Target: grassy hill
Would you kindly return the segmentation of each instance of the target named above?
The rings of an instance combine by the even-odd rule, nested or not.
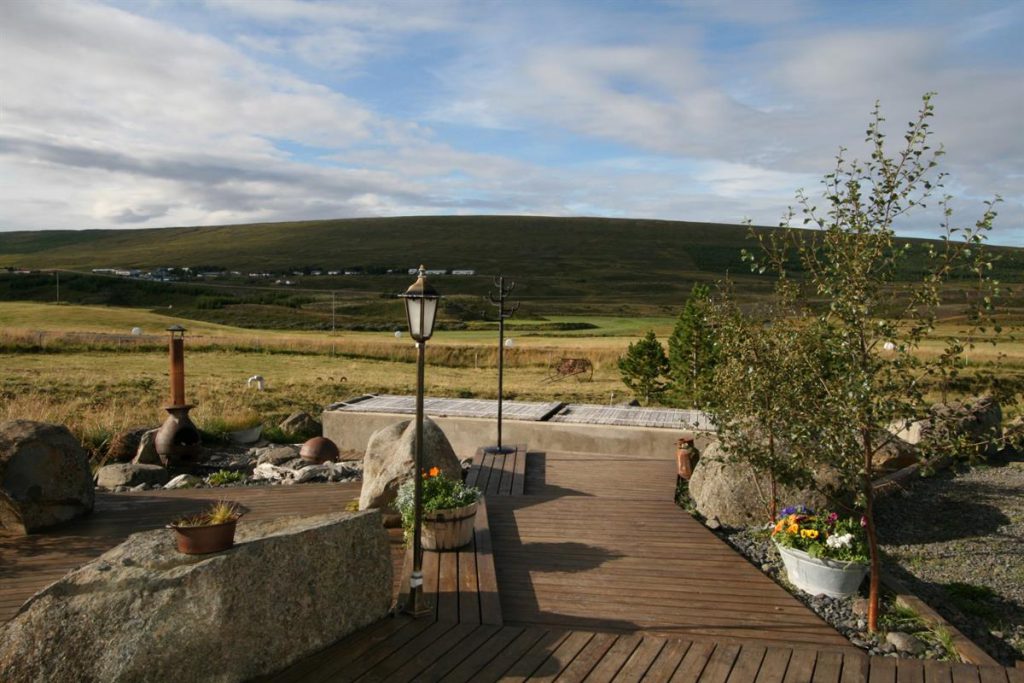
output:
[[[339,323],[347,327],[361,320],[393,320],[400,304],[389,298],[411,282],[406,270],[422,263],[433,269],[475,269],[476,276],[439,276],[434,283],[447,297],[447,318],[465,321],[486,318],[491,308],[483,299],[498,271],[519,282],[515,295],[525,303],[520,317],[559,314],[670,315],[677,311],[694,282],[732,277],[743,296],[756,297],[770,288],[771,280],[752,276],[740,258],[740,249],[751,246],[745,226],[649,220],[499,216],[435,217],[370,218],[187,228],[70,231],[0,232],[0,267],[89,271],[94,268],[210,267],[247,272],[318,268],[324,270],[363,270],[364,276],[291,277],[295,285],[286,289],[242,278],[222,279],[212,286],[151,284],[109,279],[97,283],[69,275],[62,278],[65,299],[79,303],[110,303],[118,305],[190,307],[195,318],[232,324],[263,320],[273,327],[322,327],[330,325],[330,292],[337,292]],[[24,276],[0,276],[0,299],[45,299],[53,297],[51,282],[43,276],[34,280]],[[1024,278],[1024,250],[1000,248],[1003,256],[997,275],[1006,282]],[[908,275],[916,268],[911,260]]]

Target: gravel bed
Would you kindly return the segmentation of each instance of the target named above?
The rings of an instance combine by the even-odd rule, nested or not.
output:
[[[972,467],[961,466],[916,481],[905,491],[878,502],[877,509],[879,535],[888,568],[913,592],[1004,665],[1012,666],[1016,660],[1024,660],[1024,459],[1019,455],[993,457],[983,464]]]
[[[951,655],[941,644],[932,638],[929,632],[909,624],[898,624],[887,630],[893,631],[895,642],[907,642],[897,633],[909,635],[916,653],[906,649],[899,649],[887,639],[884,630],[876,634],[868,634],[866,621],[867,603],[867,579],[861,589],[861,594],[845,598],[833,598],[826,596],[812,596],[794,587],[788,582],[782,561],[766,530],[746,528],[738,529],[721,527],[712,530],[767,575],[785,588],[854,644],[872,655],[892,657],[930,659],[948,659]],[[882,613],[888,613],[889,602],[887,598],[883,600]]]

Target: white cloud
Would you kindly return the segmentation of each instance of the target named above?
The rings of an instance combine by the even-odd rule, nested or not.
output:
[[[576,213],[734,222],[745,216],[773,225],[801,185],[813,193],[840,143],[857,149],[874,99],[881,99],[893,142],[927,90],[938,90],[935,136],[949,149],[945,162],[968,205],[1000,192],[1002,236],[1024,242],[1024,89],[1024,64],[1011,56],[991,57],[994,41],[1024,20],[1013,6],[987,12],[939,12],[923,29],[911,22],[822,20],[829,8],[800,2],[754,4],[693,1],[638,4],[408,2],[323,2],[210,0],[204,5],[127,5],[122,9],[85,2],[0,2],[0,81],[4,127],[0,132],[0,172],[14,181],[0,185],[4,229],[172,225],[366,215],[491,212],[566,215]]]

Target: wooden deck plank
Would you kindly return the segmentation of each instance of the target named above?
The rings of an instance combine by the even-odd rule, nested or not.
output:
[[[816,656],[816,654],[813,650],[807,649],[794,650],[788,665],[784,683],[805,683],[811,680],[813,672]]]
[[[439,680],[445,683],[465,683],[475,679],[479,680],[478,675],[481,670],[493,662],[507,650],[513,649],[515,643],[520,642],[528,630],[518,627],[502,627],[482,625],[481,631],[494,628],[495,634],[475,649],[467,653],[467,657],[451,670],[443,674]]]
[[[515,462],[521,456],[517,446],[512,446],[513,450],[504,457],[502,465],[501,477],[498,489],[498,495],[507,496],[512,495],[514,475],[515,471]]]
[[[477,575],[477,560],[475,540],[468,549],[460,550],[458,556],[459,623],[481,623],[479,591],[479,585]]]
[[[896,677],[897,683],[925,683],[924,678],[924,669],[923,664],[920,660],[908,659],[898,659],[897,664]]]
[[[843,655],[837,652],[822,652],[818,654],[816,661],[813,674],[812,683],[840,683],[840,679],[843,660]]]
[[[360,683],[396,683],[422,680],[422,672],[451,651],[458,648],[459,644],[479,628],[479,624],[458,624],[450,627],[431,641],[416,654],[411,654],[410,649],[403,649],[401,657],[393,657],[375,667],[359,679]],[[439,632],[444,629],[444,624],[438,623],[436,628]]]
[[[497,626],[481,625],[474,625],[470,633],[462,638],[459,642],[426,668],[416,672],[414,680],[418,683],[435,683],[464,663],[470,657],[479,652],[490,652],[485,647],[502,628]],[[509,628],[511,636],[517,634],[521,629]]]
[[[561,675],[571,664],[582,650],[591,642],[596,635],[590,632],[576,631],[570,633],[568,637],[530,674],[521,680],[537,681],[539,683],[551,683]]]
[[[380,662],[399,650],[407,643],[413,640],[426,630],[436,625],[431,619],[408,619],[406,624],[385,638],[374,642],[371,647],[363,651],[359,656],[345,659],[344,663],[336,659],[327,659],[325,665],[309,673],[304,680],[310,683],[323,683],[327,681],[352,681]]]
[[[517,455],[514,468],[514,476],[512,486],[511,495],[516,496],[524,495],[525,491],[526,471],[526,466],[528,453],[526,445],[522,445],[517,448]]]
[[[718,644],[703,671],[699,680],[703,683],[723,683],[727,680],[742,646],[734,644]]]
[[[459,592],[460,585],[458,571],[459,564],[458,560],[459,552],[455,551],[436,553],[439,565],[439,573],[437,593],[437,617],[439,621],[447,621],[458,622],[460,613],[459,601],[460,597]]]
[[[925,683],[952,683],[952,678],[951,667],[948,663],[931,660],[924,663],[924,671]]]
[[[868,678],[871,683],[895,683],[896,677],[896,662],[894,658],[876,657],[871,657],[869,660]]]
[[[502,471],[506,455],[500,453],[488,454],[488,460],[490,464],[490,471],[484,494],[493,497],[498,496],[500,488]]]
[[[433,651],[433,645],[453,629],[460,628],[456,623],[434,622],[430,623],[424,618],[425,627],[411,638],[404,640],[399,647],[385,652],[379,657],[363,657],[348,669],[332,679],[338,681],[360,681],[364,683],[381,683],[392,680],[396,671],[411,661],[418,661],[422,653],[428,658]],[[372,659],[372,663],[366,663]]]
[[[742,648],[733,666],[728,679],[728,683],[748,683],[756,678],[767,650],[765,647],[754,645],[745,645]]]
[[[645,636],[613,679],[618,683],[635,683],[640,681],[666,644],[664,639]]]
[[[642,682],[659,683],[671,679],[686,653],[692,644],[689,640],[672,639],[668,641],[657,657],[652,663],[641,680]]]
[[[988,666],[981,666],[978,670],[981,683],[1008,683],[1008,674],[1003,668],[999,668]]]
[[[968,664],[957,663],[952,665],[951,670],[953,683],[980,683],[980,676],[976,667]]]
[[[517,683],[524,680],[533,674],[544,661],[570,636],[570,632],[564,631],[548,631],[517,659],[496,679],[504,683]],[[480,680],[493,680],[483,675]]]
[[[674,683],[686,683],[698,680],[714,651],[716,645],[712,642],[693,642],[670,680]]]
[[[862,651],[844,653],[841,675],[840,679],[841,683],[865,683],[867,679],[869,664],[868,656]]]
[[[498,587],[498,580],[495,568],[495,557],[493,553],[492,538],[490,533],[488,504],[480,505],[476,516],[474,533],[475,537],[481,623],[501,626],[504,622],[502,608]]]
[[[615,677],[635,650],[642,640],[642,636],[635,634],[619,635],[615,642],[605,655],[590,672],[585,680],[588,683],[607,683]]]
[[[785,678],[787,668],[792,655],[792,650],[781,648],[769,648],[766,653],[756,677],[755,683],[781,683]]]
[[[442,679],[442,683],[466,683],[470,681],[490,682],[499,680],[517,661],[526,656],[538,646],[547,647],[555,640],[559,642],[567,636],[565,631],[554,632],[543,629],[528,628],[522,630],[518,636],[499,649],[488,648],[489,660],[484,663],[482,667],[466,676],[466,670],[456,671]],[[547,638],[547,643],[542,645]]]
[[[594,635],[590,641],[578,654],[573,660],[558,676],[556,680],[568,683],[578,683],[586,678],[611,647],[617,638],[615,634],[599,633]]]

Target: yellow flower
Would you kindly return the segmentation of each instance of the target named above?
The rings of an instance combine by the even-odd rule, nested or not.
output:
[[[801,531],[801,536],[805,538],[816,539],[819,535],[819,531],[812,529],[805,529]]]
[[[798,525],[796,524],[792,524],[792,525],[788,527],[786,531],[790,534],[797,534],[800,530]]]

